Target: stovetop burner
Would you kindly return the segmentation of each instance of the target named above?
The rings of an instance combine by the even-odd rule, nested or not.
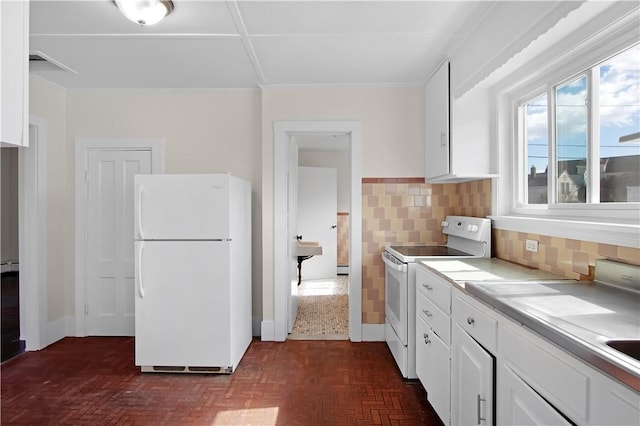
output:
[[[445,246],[415,245],[417,246],[391,246],[391,248],[404,256],[420,257],[437,256],[472,256],[468,253]]]

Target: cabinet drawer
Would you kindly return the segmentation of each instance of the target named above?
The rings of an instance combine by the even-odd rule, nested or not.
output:
[[[451,284],[434,274],[420,267],[416,271],[416,291],[423,294],[444,312],[449,315],[451,311]]]
[[[573,366],[580,362],[571,362],[560,355],[556,356],[559,350],[543,341],[538,344],[536,336],[525,330],[516,331],[511,327],[501,325],[499,332],[500,352],[507,363],[513,366],[516,371],[528,385],[573,421],[579,423],[588,423],[588,400],[590,392],[590,377]]]
[[[450,321],[450,317],[441,310],[434,304],[425,297],[425,295],[420,292],[416,292],[416,309],[417,315],[421,317],[445,343],[450,344],[450,332],[451,328]]]
[[[453,298],[452,313],[454,320],[458,324],[488,350],[495,353],[497,345],[497,320],[487,315],[478,308],[456,296]]]

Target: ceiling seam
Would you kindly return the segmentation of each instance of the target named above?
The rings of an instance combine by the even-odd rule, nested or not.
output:
[[[227,0],[227,5],[237,30],[239,33],[244,47],[247,54],[258,79],[259,86],[267,84],[265,76],[257,57],[253,46],[250,40],[249,36],[236,0]]]

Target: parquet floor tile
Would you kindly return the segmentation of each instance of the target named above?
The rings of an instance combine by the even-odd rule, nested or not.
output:
[[[28,352],[1,364],[1,425],[284,425],[352,426],[369,425],[441,425],[440,421],[426,400],[424,391],[418,382],[402,379],[385,344],[381,342],[352,343],[348,341],[287,341],[282,343],[253,341],[236,371],[230,375],[141,374],[134,364],[134,338],[66,338],[38,352]]]

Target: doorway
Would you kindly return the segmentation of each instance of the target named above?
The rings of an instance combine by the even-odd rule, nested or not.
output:
[[[322,136],[344,135],[348,141],[349,173],[348,179],[350,188],[349,207],[349,242],[350,264],[348,270],[348,286],[349,340],[354,341],[362,341],[361,301],[361,123],[356,121],[340,121],[334,122],[314,121],[310,122],[274,122],[274,147],[275,153],[274,172],[274,257],[276,261],[274,267],[274,305],[275,309],[274,328],[274,340],[283,341],[287,339],[289,321],[292,313],[290,307],[291,293],[291,262],[296,262],[292,253],[295,243],[287,229],[289,197],[288,182],[290,171],[290,147],[292,138],[317,135]]]

